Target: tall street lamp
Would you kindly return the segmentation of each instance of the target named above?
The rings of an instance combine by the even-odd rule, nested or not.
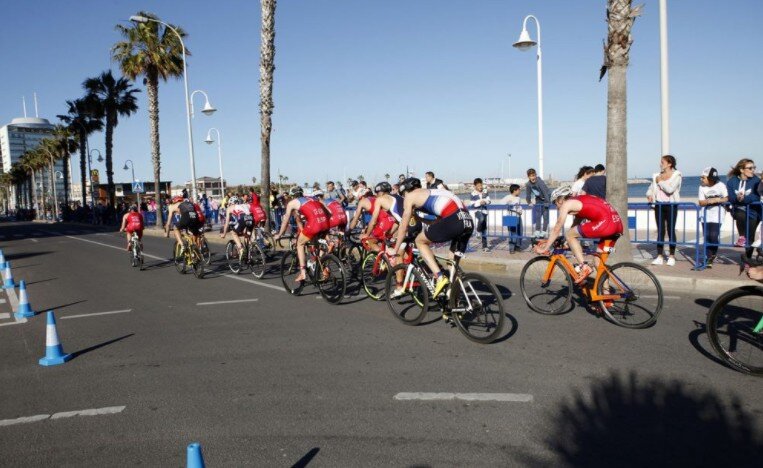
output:
[[[204,143],[210,144],[210,145],[216,141],[212,139],[211,131],[215,131],[217,136],[217,145],[219,166],[220,176],[220,181],[221,197],[224,197],[224,183],[222,163],[221,148],[221,138],[219,130],[213,127],[208,130],[208,133]]]
[[[128,170],[128,166],[127,163],[129,162],[130,163],[130,167],[132,170],[132,182],[136,182],[134,171],[134,162],[128,159],[125,163],[123,170]],[[136,195],[137,205],[140,212],[140,195],[139,191]]]
[[[92,162],[92,153],[95,152],[98,154],[97,162],[103,162],[104,158],[98,149],[92,149],[87,152],[88,156],[88,169],[90,177],[91,200],[92,206],[93,217],[95,220],[95,206],[96,208],[95,199],[95,189],[93,181]]]
[[[130,21],[137,23],[155,22],[163,25],[174,33],[178,38],[181,44],[182,50],[184,84],[186,107],[188,142],[191,169],[192,187],[192,196],[195,201],[197,196],[194,151],[191,120],[192,113],[191,100],[192,96],[189,95],[188,86],[186,55],[186,49],[182,37],[177,30],[167,23],[157,19],[138,15],[130,16]],[[207,98],[206,104],[202,112],[209,115],[217,110],[211,106]]]
[[[524,18],[522,30],[519,39],[512,45],[523,52],[537,45],[537,82],[538,104],[538,146],[539,162],[538,173],[542,179],[544,175],[543,158],[543,127],[542,104],[542,61],[541,38],[541,28],[538,20],[534,15],[529,15]],[[536,25],[538,38],[537,42],[532,40],[527,30],[527,23],[528,19],[533,19]]]

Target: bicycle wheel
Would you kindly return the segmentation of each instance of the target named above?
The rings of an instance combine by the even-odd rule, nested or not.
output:
[[[549,281],[543,281],[550,263],[551,258],[538,256],[532,259],[524,265],[520,275],[520,289],[527,305],[535,312],[548,315],[555,315],[567,312],[573,293],[573,284],[569,273],[560,265],[554,265]]]
[[[131,240],[128,245],[128,252],[130,259],[130,263],[131,267],[136,267],[137,265],[137,259],[135,251],[135,246],[133,241]]]
[[[734,368],[744,373],[756,376],[763,376],[763,316],[763,287],[757,286],[745,286],[730,290],[719,297],[711,306],[708,312],[706,321],[708,338],[712,347],[722,360]]]
[[[254,276],[259,279],[263,277],[266,270],[267,263],[265,255],[258,244],[258,242],[250,243],[248,254],[248,263],[251,271]]]
[[[226,246],[226,258],[229,268],[233,273],[237,274],[241,271],[242,267],[240,257],[240,251],[234,240],[229,240]]]
[[[663,303],[663,294],[661,286],[657,279],[649,270],[642,266],[634,263],[624,262],[608,267],[599,280],[597,291],[599,295],[613,294],[621,296],[616,300],[599,301],[599,305],[606,316],[610,321],[622,327],[635,329],[648,327],[655,323],[661,311]]]
[[[505,319],[502,299],[496,287],[484,276],[474,273],[468,273],[456,279],[451,287],[450,304],[451,317],[455,322],[460,331],[470,340],[478,343],[487,344],[493,342],[502,332]]]
[[[211,256],[212,258],[211,252],[209,246],[205,237],[202,237],[200,251],[205,264],[208,265],[212,264],[211,263]]]
[[[365,252],[363,248],[359,245],[353,245],[348,248],[347,257],[347,261],[351,270],[351,275],[356,278],[360,278],[362,260],[363,260]]]
[[[184,252],[182,252],[183,244],[179,243],[176,243],[173,255],[175,265],[176,269],[179,273],[184,274],[186,270],[186,256]]]
[[[260,231],[263,236],[259,239],[262,244],[260,246],[263,252],[268,259],[272,257],[276,250],[276,242],[273,235],[265,230],[263,229]]]
[[[304,281],[296,282],[295,279],[299,273],[300,270],[298,258],[296,252],[289,250],[291,251],[286,251],[281,260],[281,276],[282,282],[286,291],[293,295],[299,295],[304,287]]]
[[[383,298],[386,286],[386,276],[390,268],[389,263],[382,258],[377,266],[376,263],[378,256],[375,252],[369,252],[363,260],[360,272],[360,278],[363,288],[368,296],[377,302]]]
[[[333,304],[337,304],[343,299],[346,289],[346,273],[339,259],[334,254],[324,254],[319,260],[315,270],[316,280],[320,293],[326,301]]]
[[[205,262],[200,248],[196,245],[192,245],[190,253],[191,257],[191,264],[194,274],[197,279],[202,279],[204,275],[204,270]]]
[[[407,325],[418,325],[426,315],[429,309],[429,292],[422,274],[418,268],[412,267],[409,273],[408,269],[409,265],[399,264],[394,267],[387,276],[386,281],[385,295],[387,303],[392,314],[399,320]],[[403,294],[393,298],[393,292],[397,289],[398,275],[402,277],[402,282]]]

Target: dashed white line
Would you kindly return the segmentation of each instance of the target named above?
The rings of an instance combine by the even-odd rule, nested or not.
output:
[[[259,286],[269,288],[280,291],[286,292],[284,288],[270,284],[241,277],[232,275],[224,275],[224,277],[233,279],[250,283]]]
[[[112,245],[81,238],[72,236],[66,236],[66,237],[77,240],[107,247],[119,250],[126,253],[125,247],[119,247]],[[148,254],[144,252],[142,256],[158,260],[166,260],[168,259]]]
[[[47,419],[51,416],[47,414],[42,414],[40,415],[30,416],[13,419],[0,420],[0,427],[4,426],[8,426],[18,424],[22,424],[35,422]]]
[[[60,319],[64,319],[81,318],[87,317],[107,315],[123,313],[131,312],[133,309],[125,309],[127,310],[122,310],[102,312],[96,313],[82,314],[66,316],[61,316]]]
[[[38,240],[34,238],[30,238],[31,241],[35,243],[36,243],[40,242]]]
[[[198,303],[195,305],[200,306],[214,305],[223,304],[243,303],[250,302],[254,302],[258,301],[257,297],[252,299],[229,300],[224,301],[204,302]]]
[[[533,395],[529,394],[503,393],[448,393],[444,392],[438,393],[416,392],[403,392],[395,395],[394,400],[405,401],[417,400],[424,401],[448,401],[453,400],[476,401],[490,401],[513,402],[533,402]]]
[[[78,416],[90,416],[112,414],[121,413],[127,406],[117,406],[115,407],[110,407],[64,412],[54,413],[53,415],[47,414],[43,414],[12,419],[0,420],[0,427],[37,422],[47,420],[53,420]]]

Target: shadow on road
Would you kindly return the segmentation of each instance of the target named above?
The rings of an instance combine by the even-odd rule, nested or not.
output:
[[[317,447],[314,447],[292,466],[292,468],[303,468],[307,466],[319,452],[321,450]]]
[[[67,307],[81,303],[87,302],[87,300],[80,300],[78,301],[69,303],[52,307],[48,307],[40,308],[41,312],[42,310],[49,311],[47,310],[54,311],[54,312]]]
[[[105,342],[71,353],[72,358],[76,358],[81,355],[98,349],[130,337],[134,335],[134,333],[131,333]]]
[[[705,349],[705,348],[700,342],[700,337],[707,334],[706,324],[701,322],[694,321],[694,324],[697,328],[691,331],[688,336],[690,343],[695,349],[707,359],[732,370],[736,370],[718,357],[712,350]]]
[[[511,298],[513,294],[509,288],[503,285],[497,284],[495,284],[496,287],[500,295],[503,300],[507,300]]]
[[[495,344],[503,342],[511,338],[517,332],[518,328],[518,323],[516,319],[510,314],[506,313],[505,315],[509,326],[508,332],[503,336],[495,340],[492,344]]]
[[[57,280],[59,278],[55,277],[57,278],[48,278],[46,279],[29,282],[25,283],[28,285],[31,285],[40,283],[45,282]]]
[[[50,254],[53,252],[51,251],[32,251],[34,252],[29,252],[10,254],[5,255],[5,259],[8,261],[13,261],[26,258]],[[18,268],[14,266],[13,268]]]
[[[732,395],[727,401],[714,391],[691,388],[679,381],[639,376],[635,371],[623,377],[615,371],[606,377],[595,379],[587,391],[578,392],[547,414],[551,424],[550,433],[544,437],[545,444],[558,459],[552,461],[535,458],[531,455],[522,455],[526,465],[535,466],[637,467],[652,466],[674,466],[679,467],[720,466],[735,467],[758,466],[763,448],[763,438],[756,428],[756,416],[745,410],[739,398]]]

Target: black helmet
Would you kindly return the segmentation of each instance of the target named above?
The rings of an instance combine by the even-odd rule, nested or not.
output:
[[[289,192],[292,197],[300,197],[303,195],[303,191],[302,187],[296,186],[291,188]]]
[[[417,178],[411,177],[404,180],[400,185],[400,193],[403,194],[413,190],[422,188],[421,181]]]
[[[390,193],[392,189],[391,185],[387,182],[386,181],[382,181],[375,186],[374,191],[376,193],[381,192],[386,193]]]

